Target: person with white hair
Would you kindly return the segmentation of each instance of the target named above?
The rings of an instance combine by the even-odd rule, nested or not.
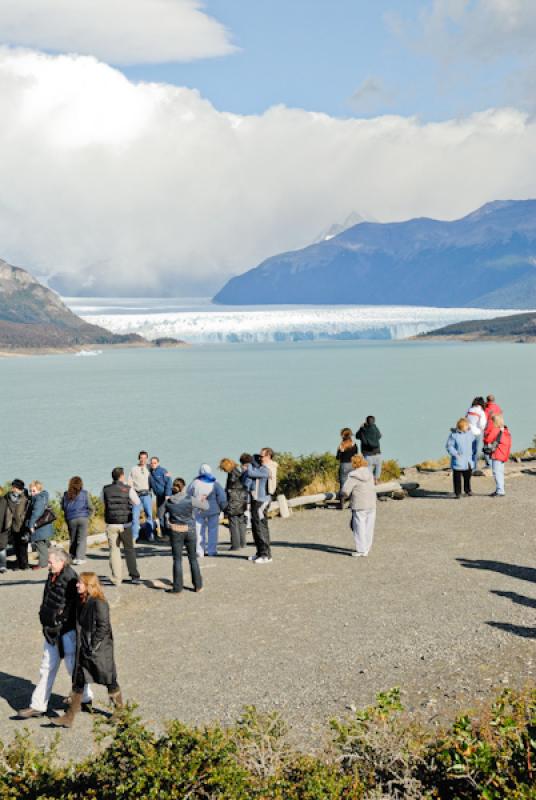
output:
[[[199,557],[207,556],[217,556],[217,551],[220,513],[227,507],[227,498],[223,488],[213,475],[211,468],[208,464],[201,464],[197,477],[191,482],[187,490],[188,495],[197,499],[206,498],[209,506],[207,510],[196,508],[194,512],[197,546],[197,553]]]
[[[51,547],[48,551],[48,566],[49,572],[45,587],[39,615],[45,641],[40,669],[40,679],[33,693],[29,707],[19,711],[18,718],[25,719],[44,716],[47,710],[55,679],[62,659],[71,678],[75,666],[77,641],[76,630],[77,587],[78,575],[72,568],[70,555],[61,548]],[[81,704],[91,704],[93,697],[90,686],[86,684],[83,690]]]

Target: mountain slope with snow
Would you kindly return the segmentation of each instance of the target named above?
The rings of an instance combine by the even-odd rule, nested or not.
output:
[[[218,304],[346,304],[505,308],[536,308],[536,200],[491,202],[461,219],[448,222],[424,218],[397,223],[362,222],[337,235],[300,250],[271,257],[253,269],[230,280],[213,299]]]

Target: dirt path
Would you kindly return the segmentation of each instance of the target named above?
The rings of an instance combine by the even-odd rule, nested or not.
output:
[[[159,545],[140,548],[140,566],[145,586],[123,585],[120,604],[112,609],[119,677],[127,697],[137,701],[143,718],[154,725],[174,716],[197,724],[211,720],[234,721],[246,703],[284,711],[302,745],[313,746],[327,719],[372,700],[376,692],[399,684],[407,707],[435,720],[488,695],[492,686],[517,685],[534,677],[536,630],[536,476],[520,475],[507,479],[507,497],[497,500],[487,496],[494,484],[490,478],[474,479],[476,496],[457,501],[450,498],[450,477],[436,475],[420,479],[424,488],[419,497],[379,503],[375,544],[368,559],[350,558],[349,512],[324,509],[294,513],[291,519],[271,521],[274,563],[260,567],[249,563],[242,554],[229,553],[226,534],[218,558],[205,560],[203,570],[206,589],[200,596],[188,591],[178,596],[168,595],[152,581],[169,581],[172,566],[168,547]],[[25,706],[38,672],[42,642],[37,613],[42,592],[42,574],[10,573],[0,579],[4,623],[0,635],[0,738],[7,739],[24,724],[11,719],[13,708]],[[88,750],[91,719],[84,714],[74,732],[62,732],[62,751],[72,756]],[[108,576],[107,551],[92,550],[87,567]],[[49,742],[54,732],[39,719],[27,723],[40,741]],[[60,672],[54,701],[69,691],[67,676]],[[105,707],[105,690],[98,687],[96,700]]]

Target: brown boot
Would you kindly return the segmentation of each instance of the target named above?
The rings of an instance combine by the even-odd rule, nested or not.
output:
[[[83,694],[79,693],[73,691],[70,696],[70,704],[66,712],[62,716],[56,717],[51,720],[52,724],[59,726],[70,728],[73,724],[74,718],[79,711],[80,713]]]
[[[117,712],[124,707],[121,691],[119,688],[116,692],[109,692],[109,697],[114,709],[110,720],[114,722],[118,721],[119,716]]]

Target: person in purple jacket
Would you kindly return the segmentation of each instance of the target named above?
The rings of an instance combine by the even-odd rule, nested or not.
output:
[[[85,564],[89,518],[95,512],[88,492],[83,487],[83,481],[79,476],[75,476],[70,479],[67,490],[64,494],[61,503],[69,533],[70,541],[70,547],[69,552],[75,565]]]

